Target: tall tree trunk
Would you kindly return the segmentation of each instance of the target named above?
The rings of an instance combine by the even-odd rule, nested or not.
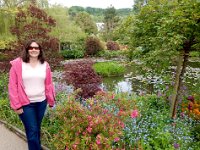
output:
[[[184,75],[187,65],[189,55],[189,51],[187,50],[182,50],[184,51],[180,51],[179,59],[178,60],[178,64],[176,70],[175,84],[174,87],[171,104],[171,116],[172,118],[176,118],[177,105],[179,97],[180,97],[180,87],[181,87]]]

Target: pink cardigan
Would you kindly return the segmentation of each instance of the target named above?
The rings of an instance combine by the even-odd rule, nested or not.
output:
[[[12,66],[9,73],[9,82],[8,86],[9,96],[11,108],[15,110],[21,108],[22,106],[30,104],[30,102],[25,92],[23,83],[22,78],[22,59],[20,58],[16,58],[16,59],[10,62]],[[45,86],[45,93],[47,101],[47,102],[51,107],[54,106],[55,102],[55,90],[53,85],[52,80],[51,70],[49,64],[47,63],[46,73]]]

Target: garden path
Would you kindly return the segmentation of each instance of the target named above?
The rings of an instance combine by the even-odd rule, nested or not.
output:
[[[17,135],[11,131],[6,127],[5,126],[5,125],[0,123],[0,150],[26,150],[28,149],[27,144],[26,142]]]

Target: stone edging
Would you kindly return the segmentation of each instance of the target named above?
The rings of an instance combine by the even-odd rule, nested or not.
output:
[[[18,136],[22,139],[27,142],[26,136],[24,132],[12,125],[2,120],[0,120],[0,124],[4,124],[5,126],[6,127]],[[42,146],[42,150],[50,150],[48,148],[43,145]]]

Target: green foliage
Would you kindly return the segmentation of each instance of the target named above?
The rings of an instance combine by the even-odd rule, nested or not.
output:
[[[184,150],[196,148],[195,143],[193,146],[193,138],[191,135],[191,131],[194,127],[194,124],[198,125],[196,122],[190,119],[186,116],[183,118],[177,118],[176,120],[172,120],[169,116],[169,104],[165,100],[154,95],[146,95],[148,96],[136,98],[137,103],[137,107],[140,113],[140,117],[131,120],[127,120],[124,130],[125,133],[123,141],[129,143],[129,145],[127,144],[127,148],[133,147],[139,142],[144,149],[161,149],[168,150],[168,149],[172,150],[175,148],[174,145],[178,145],[179,148]]]
[[[150,0],[146,5],[142,7],[138,14],[137,14],[131,18],[127,18],[129,23],[124,26],[122,31],[126,31],[125,33],[129,36],[130,40],[130,46],[132,50],[138,47],[141,47],[142,52],[140,56],[140,59],[145,62],[145,66],[154,66],[155,71],[155,68],[164,69],[168,68],[169,65],[171,65],[173,60],[177,58],[178,54],[177,51],[182,50],[190,51],[194,50],[199,51],[198,45],[200,44],[199,39],[199,30],[200,26],[199,21],[199,15],[200,3],[196,1],[190,1],[184,0],[180,1],[176,0],[175,1],[161,0],[163,1]]]
[[[84,12],[81,12],[77,14],[76,15],[74,19],[76,23],[85,33],[89,35],[94,34],[98,33],[97,32],[97,27],[95,23],[92,19],[92,18],[88,13]]]
[[[100,63],[95,63],[93,67],[94,67],[94,68],[97,73],[98,74],[104,77],[115,76],[119,76],[123,75],[125,71],[125,67],[122,65],[116,62],[98,62]]]
[[[80,50],[63,50],[62,49],[61,54],[65,59],[70,59],[83,58],[84,56],[84,52]]]
[[[190,57],[200,57],[200,51],[198,52],[199,51],[195,51],[190,53]]]
[[[107,59],[116,58],[122,57],[122,59],[125,54],[126,54],[125,51],[120,50],[112,51],[106,50],[102,50],[104,51],[100,51],[97,55],[98,56],[103,57]]]
[[[96,37],[92,36],[88,37],[86,40],[85,47],[85,51],[86,55],[95,55],[100,51],[104,49],[102,44],[100,40]]]
[[[104,36],[105,41],[109,40],[113,40],[113,35],[114,37],[113,33],[114,27],[115,29],[118,24],[119,20],[120,20],[118,16],[115,8],[114,7],[110,7],[106,9],[104,13],[104,23],[105,23],[103,36]]]
[[[74,6],[70,7],[68,11],[70,16],[73,17],[77,15],[75,14],[82,12],[86,12],[90,14],[96,23],[97,22],[103,22],[104,18],[104,13],[106,9],[100,8],[88,7],[84,8],[80,6]],[[116,9],[116,12],[119,17],[122,18],[130,14],[131,13],[131,9],[129,8],[123,8],[121,9]]]
[[[4,99],[8,97],[8,74],[3,73],[1,74],[0,75],[0,91],[1,95],[0,93],[0,99]]]
[[[5,121],[12,125],[13,125],[21,129],[23,129],[23,126],[18,116],[10,107],[9,100],[5,98],[6,99],[2,99],[0,96],[0,111],[1,111],[0,115],[0,119]]]
[[[56,27],[54,27],[51,33],[51,35],[59,39],[60,42],[68,42],[73,45],[77,45],[82,47],[86,37],[86,34],[82,31],[80,27],[76,25],[73,21],[71,21],[67,12],[66,8],[59,6],[56,6],[49,8],[47,11],[51,16],[55,18],[56,22],[57,22]]]

